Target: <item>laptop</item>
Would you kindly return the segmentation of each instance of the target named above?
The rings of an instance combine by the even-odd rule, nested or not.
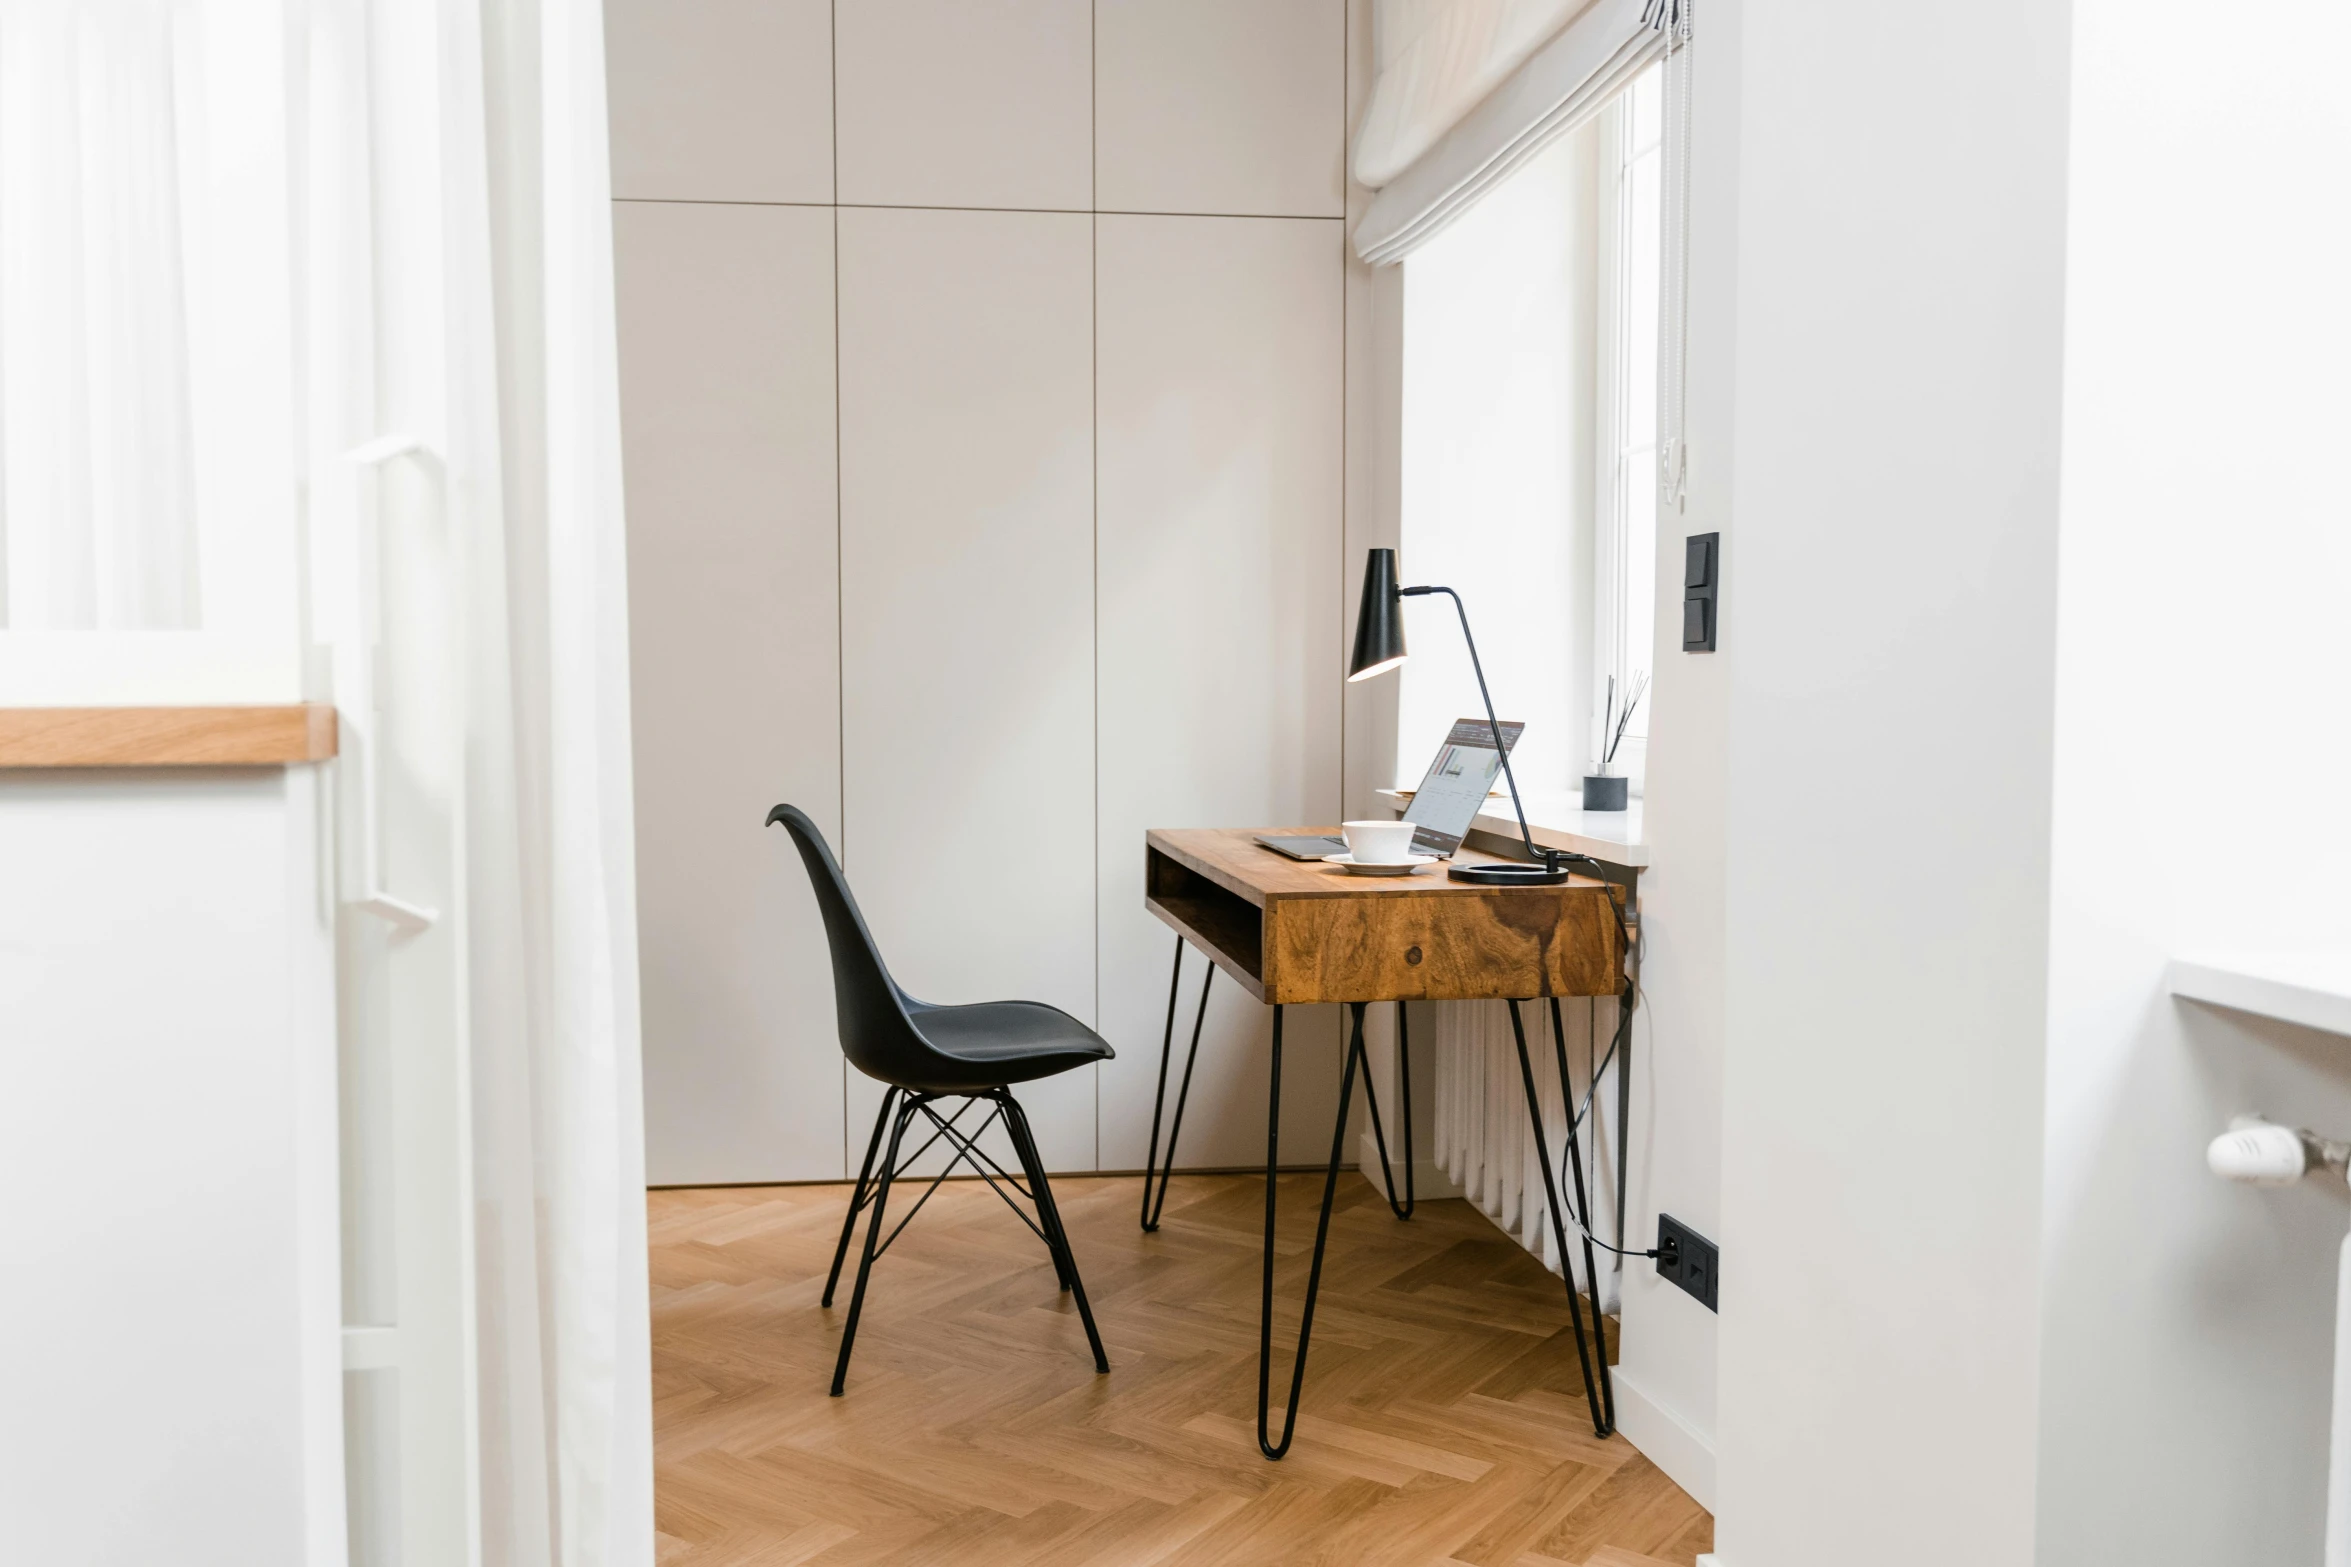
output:
[[[1501,771],[1501,753],[1494,748],[1494,728],[1484,719],[1458,719],[1438,750],[1403,817],[1414,824],[1413,852],[1448,859],[1458,850]],[[1348,849],[1343,837],[1336,835],[1257,835],[1256,842],[1296,860],[1320,860]],[[1504,745],[1514,750],[1525,725],[1507,721],[1500,724]]]

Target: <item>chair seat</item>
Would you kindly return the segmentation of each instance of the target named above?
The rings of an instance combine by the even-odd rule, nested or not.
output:
[[[951,1062],[940,1062],[928,1074],[941,1080],[899,1085],[920,1090],[950,1092],[1028,1082],[1115,1056],[1111,1044],[1069,1014],[1039,1002],[1007,1001],[948,1006],[937,1006],[906,999],[907,1015],[922,1038]]]

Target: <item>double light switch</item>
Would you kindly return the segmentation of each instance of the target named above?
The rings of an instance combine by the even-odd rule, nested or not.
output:
[[[1686,536],[1684,594],[1683,651],[1712,653],[1716,648],[1719,578],[1719,533]]]

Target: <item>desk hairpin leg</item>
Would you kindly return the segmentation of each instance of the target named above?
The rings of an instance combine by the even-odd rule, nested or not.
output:
[[[1215,965],[1210,961],[1202,980],[1199,1007],[1181,1080],[1175,1114],[1169,1126],[1165,1160],[1160,1160],[1159,1135],[1176,1015],[1185,942],[1181,934],[1176,938],[1174,963],[1146,1166],[1140,1220],[1146,1234],[1158,1230],[1175,1161],[1177,1141],[1198,1051]],[[1153,1194],[1154,1170],[1159,1175],[1156,1203]]]
[[[1569,1255],[1556,1174],[1549,1157],[1536,1082],[1529,1057],[1519,1002],[1513,998],[1508,1003],[1538,1163],[1542,1171],[1548,1212],[1569,1300],[1581,1371],[1596,1434],[1605,1438],[1613,1430],[1612,1413],[1604,1410],[1599,1381],[1595,1376],[1582,1308]],[[1600,1378],[1606,1378],[1604,1329],[1600,1345]],[[1593,1313],[1598,1318],[1597,1278],[1593,1275]],[[1563,1081],[1563,1095],[1572,1121],[1572,1097],[1566,1095]],[[1580,1164],[1576,1180],[1581,1184]]]
[[[1554,1049],[1566,1126],[1567,1159],[1573,1182],[1574,1211],[1578,1217],[1586,1280],[1589,1286],[1594,1329],[1599,1343],[1597,1363],[1601,1408],[1596,1417],[1596,1427],[1604,1437],[1615,1428],[1612,1374],[1607,1360],[1606,1331],[1598,1291],[1598,1272],[1591,1234],[1591,1206],[1585,1186],[1577,1116],[1567,1060],[1559,999],[1549,998]],[[1620,1154],[1624,1140],[1623,1128],[1628,1124],[1620,1111],[1618,1142]],[[1624,1173],[1620,1163],[1617,1187],[1621,1196]],[[1618,1229],[1621,1236],[1623,1226],[1620,1215]],[[1570,1278],[1571,1305],[1574,1292]]]
[[[1402,1141],[1405,1169],[1405,1196],[1401,1204],[1397,1202],[1393,1166],[1390,1160],[1372,1074],[1366,1054],[1363,1080],[1370,1119],[1385,1181],[1387,1202],[1398,1219],[1410,1220],[1416,1206],[1408,1035],[1404,1001],[1397,1001],[1397,1061],[1402,1113]],[[1354,1007],[1353,1027],[1359,1041],[1362,1028],[1363,1008],[1359,1005]]]
[[[1282,1434],[1278,1444],[1270,1440],[1269,1420],[1280,1103],[1284,1007],[1274,1006],[1268,1113],[1268,1143],[1262,1288],[1257,1437],[1263,1456],[1276,1461],[1287,1453],[1293,1440],[1337,1180],[1342,1164],[1352,1086],[1359,1070],[1368,1086],[1370,1070],[1363,1042],[1363,1003],[1352,1003],[1350,1039],[1346,1049],[1330,1154],[1305,1293]]]

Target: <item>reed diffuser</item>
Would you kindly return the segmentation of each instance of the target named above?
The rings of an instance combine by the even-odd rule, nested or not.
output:
[[[1649,681],[1646,671],[1636,674],[1628,684],[1620,708],[1615,676],[1608,680],[1601,732],[1604,740],[1603,754],[1582,783],[1583,808],[1588,811],[1625,811],[1629,804],[1629,779],[1615,771],[1615,760],[1633,715],[1646,693]]]

